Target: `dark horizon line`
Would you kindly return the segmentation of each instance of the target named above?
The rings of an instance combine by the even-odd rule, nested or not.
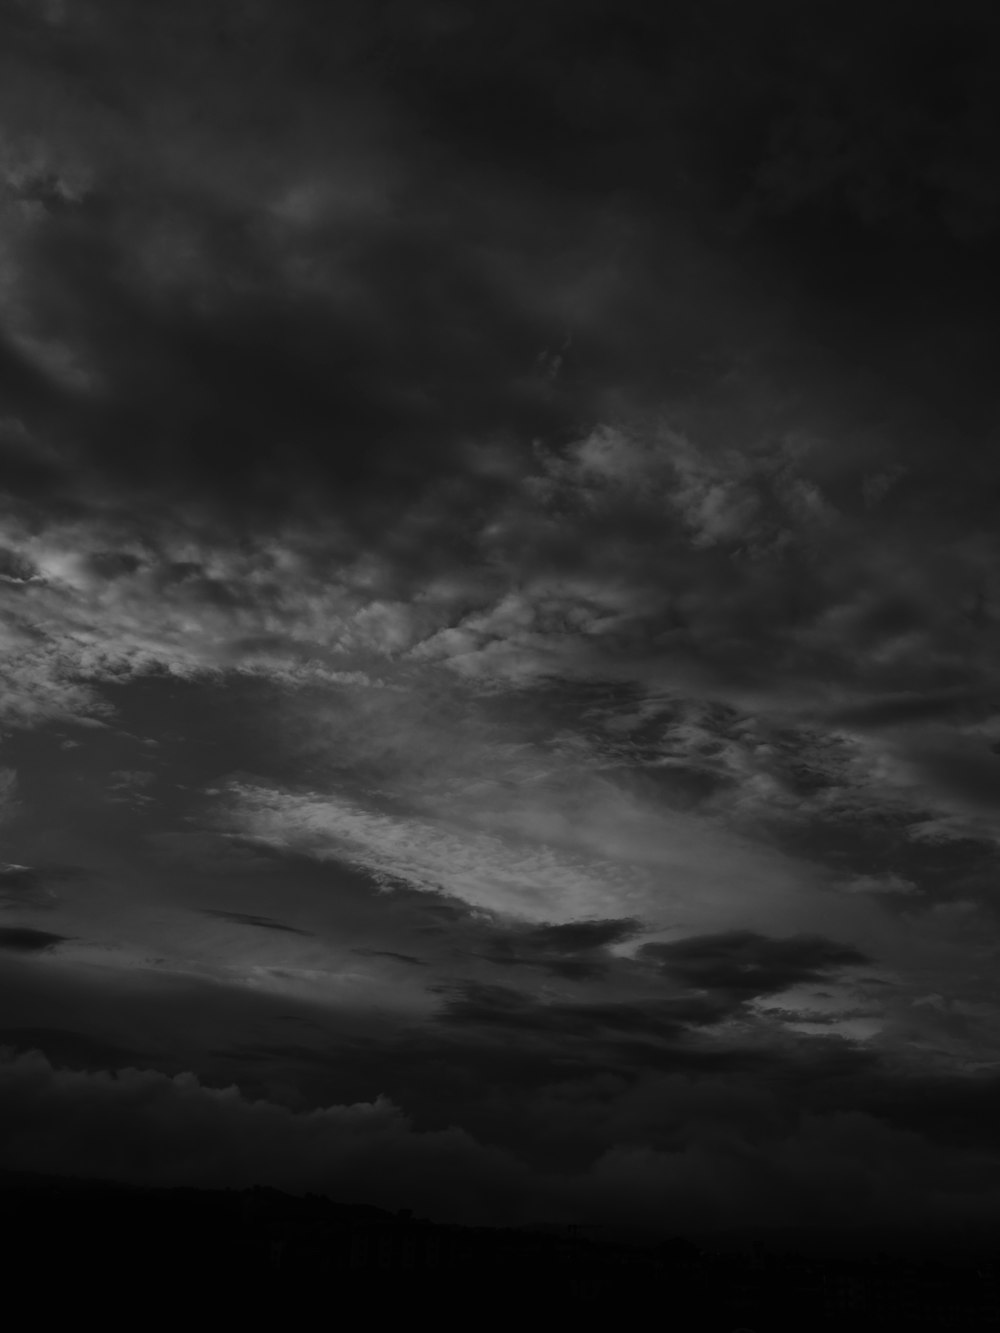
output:
[[[675,1246],[693,1253],[750,1253],[762,1257],[816,1257],[826,1245],[828,1257],[883,1256],[890,1259],[930,1249],[943,1260],[989,1252],[1000,1263],[1000,1230],[988,1221],[951,1224],[889,1224],[745,1225],[711,1230],[678,1228],[637,1223],[544,1221],[531,1223],[469,1223],[441,1221],[417,1215],[412,1209],[403,1207],[393,1210],[366,1203],[342,1201],[329,1194],[304,1189],[298,1192],[264,1184],[229,1186],[147,1184],[93,1177],[0,1168],[0,1194],[22,1190],[40,1194],[47,1191],[148,1197],[159,1194],[246,1195],[268,1200],[321,1206],[378,1224],[410,1224],[444,1229],[568,1238],[640,1249]]]

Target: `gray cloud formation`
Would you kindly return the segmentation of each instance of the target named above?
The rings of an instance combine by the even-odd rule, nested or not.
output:
[[[730,1091],[685,1085],[685,1131],[673,1149],[612,1146],[582,1171],[558,1175],[532,1169],[507,1152],[486,1146],[457,1128],[421,1133],[386,1099],[296,1114],[266,1101],[248,1101],[234,1090],[204,1087],[195,1077],[124,1069],[115,1074],[59,1071],[35,1053],[0,1063],[0,1152],[5,1165],[150,1183],[232,1186],[260,1183],[392,1207],[409,1206],[442,1220],[479,1221],[583,1220],[640,1222],[672,1228],[713,1229],[730,1225],[851,1224],[863,1213],[872,1223],[953,1223],[994,1219],[1000,1203],[1000,1163],[984,1151],[944,1147],[858,1111],[803,1115],[779,1127],[768,1125],[772,1112],[766,1096],[753,1116],[745,1105],[737,1123],[718,1116]]]
[[[992,976],[1000,729],[995,355],[998,101],[990,69],[1000,39],[994,8],[962,0],[944,17],[888,5],[707,2],[451,6],[178,3],[154,15],[117,0],[100,0],[51,23],[24,5],[0,19],[0,724],[7,733],[114,716],[142,682],[247,685],[275,772],[197,768],[198,805],[151,842],[197,886],[274,863],[349,876],[370,895],[423,895],[432,953],[395,937],[358,950],[367,987],[383,958],[414,1002],[441,1005],[432,1026],[487,1086],[500,1066],[536,1094],[540,1068],[593,1070],[592,1046],[612,1081],[748,1067],[804,1017],[778,1008],[789,987],[835,987],[866,961],[918,962],[923,999],[886,982],[884,1042],[909,1051],[932,1031],[957,1063],[993,1060],[996,1016],[975,971]],[[649,1114],[606,1113],[591,1086],[546,1094],[580,1143],[620,1144],[562,1194],[465,1130],[411,1131],[390,1106],[325,1110],[313,1120],[156,1073],[77,1080],[36,1062],[11,1065],[12,1087],[43,1128],[10,1141],[42,1162],[110,1161],[100,1125],[119,1126],[129,1169],[142,1173],[150,1102],[179,1128],[161,1170],[239,1176],[258,1158],[291,1184],[319,1168],[344,1187],[428,1197],[437,1177],[462,1213],[477,1188],[510,1216],[546,1207],[725,1215],[991,1208],[994,1161],[937,1148],[847,1103],[793,1115],[751,1088],[733,1119],[657,1141]],[[197,906],[252,950],[300,933],[261,894],[243,911]],[[152,822],[178,795],[123,758],[102,788]],[[4,909],[36,909],[54,872],[13,864],[0,871]],[[19,923],[0,933],[7,954],[45,954],[70,937]],[[616,947],[662,927],[689,932],[620,959]],[[43,823],[3,778],[0,815]],[[306,970],[246,967],[239,976],[291,987]],[[252,1061],[272,1073],[277,1048],[261,1040]],[[333,1076],[294,1064],[286,1083]]]

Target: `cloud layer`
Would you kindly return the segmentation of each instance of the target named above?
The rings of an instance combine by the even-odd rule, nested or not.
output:
[[[992,7],[964,0],[943,16],[918,7],[697,4],[316,5],[183,0],[158,14],[99,0],[8,7],[0,21],[0,941],[21,1020],[8,1039],[49,1052],[9,1060],[6,1153],[44,1168],[193,1180],[305,1182],[460,1216],[629,1215],[692,1221],[993,1215],[996,1145],[979,1134],[1000,1038],[995,939],[1000,753],[995,345],[1000,107],[991,72],[1000,32]],[[904,1121],[901,1093],[923,1070],[943,1111],[933,1124]],[[953,1146],[963,1124],[981,1147]]]
[[[36,1053],[3,1061],[3,1157],[11,1166],[151,1184],[229,1186],[263,1183],[295,1191],[328,1191],[341,1199],[417,1208],[438,1220],[521,1222],[565,1219],[626,1222],[709,1230],[742,1225],[889,1223],[986,1221],[995,1217],[1000,1200],[1000,1160],[975,1150],[935,1147],[917,1133],[893,1129],[867,1113],[842,1112],[805,1116],[781,1127],[766,1124],[774,1109],[764,1101],[741,1125],[718,1114],[736,1089],[678,1086],[686,1123],[674,1150],[637,1145],[608,1148],[587,1170],[568,1174],[537,1173],[506,1152],[485,1146],[458,1128],[419,1133],[389,1101],[321,1108],[303,1115],[265,1101],[248,1101],[235,1090],[203,1087],[195,1077],[125,1069],[115,1075],[61,1072]]]

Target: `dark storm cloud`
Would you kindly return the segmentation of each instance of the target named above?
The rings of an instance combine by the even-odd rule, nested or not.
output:
[[[368,498],[381,520],[399,510],[414,486],[424,491],[433,479],[455,468],[458,442],[504,423],[529,435],[546,428],[544,397],[527,375],[533,349],[546,335],[513,312],[507,313],[484,275],[456,273],[449,236],[420,241],[408,233],[367,240],[357,274],[378,314],[374,327],[283,291],[245,298],[224,314],[203,318],[177,312],[168,319],[121,291],[114,261],[85,230],[48,250],[39,261],[71,293],[86,279],[83,309],[103,312],[102,325],[80,330],[92,358],[117,381],[113,406],[71,410],[91,442],[88,461],[101,475],[129,488],[155,486],[160,494],[184,499],[195,487],[199,500],[262,511],[277,503],[296,504],[306,487],[319,486],[348,519],[359,498]],[[468,340],[466,328],[483,328],[487,345]],[[150,443],[139,458],[129,445],[138,434]],[[112,343],[102,329],[119,331]]]
[[[252,912],[199,908],[236,929],[241,967],[196,985],[157,961],[80,995],[29,957],[69,938],[22,925],[0,933],[9,966],[35,967],[51,1005],[8,1037],[49,1054],[5,1067],[2,1151],[45,1169],[117,1170],[132,1178],[315,1186],[488,1220],[546,1212],[780,1220],[997,1209],[993,1084],[964,1102],[956,1080],[904,1124],[909,1082],[845,1039],[799,1040],[791,1007],[757,1019],[751,1000],[832,979],[878,952],[811,933],[774,939],[766,929],[885,930],[884,898],[912,916],[991,895],[999,775],[992,687],[996,645],[995,238],[999,216],[995,8],[958,2],[931,24],[923,7],[718,0],[381,5],[183,0],[154,14],[125,0],[99,0],[47,27],[24,6],[0,19],[0,454],[12,528],[0,550],[5,726],[99,711],[141,672],[190,685],[170,723],[207,745],[196,711],[240,714],[210,758],[151,787],[149,819],[173,793],[236,788],[225,832],[153,832],[156,846],[196,901],[239,901],[206,881],[254,869]],[[374,962],[336,977],[371,999],[373,1034],[344,1036],[329,973],[270,964],[291,917]],[[940,1004],[941,1059],[992,1059],[991,1014]],[[673,907],[697,934],[617,958],[613,949]],[[273,1039],[274,1007],[308,986],[317,998],[292,1043]],[[20,907],[43,881],[13,865],[0,895]],[[237,671],[266,675],[271,693],[226,694]],[[157,1032],[158,1070],[123,1070],[147,1038]],[[260,776],[231,776],[260,728]],[[443,970],[540,983],[537,995]],[[74,1032],[78,1007],[119,1041]],[[938,947],[919,922],[898,952]],[[556,1159],[581,1174],[554,1187],[544,1173]]]
[[[247,1049],[227,1048],[193,1066],[157,1056],[162,1073],[124,1068],[147,1060],[118,1053],[102,1072],[75,1079],[64,1066],[94,1069],[84,1034],[35,1030],[13,1034],[12,1044],[52,1051],[47,1062],[33,1055],[3,1066],[0,1137],[5,1160],[40,1169],[163,1183],[272,1183],[421,1210],[434,1217],[498,1220],[565,1214],[716,1227],[777,1218],[815,1226],[820,1215],[848,1219],[859,1205],[900,1216],[934,1217],[939,1181],[951,1181],[950,1209],[973,1212],[985,1204],[995,1148],[984,1130],[991,1097],[961,1080],[941,1079],[935,1116],[906,1120],[910,1083],[845,1042],[792,1041],[781,1051],[683,1050],[672,1035],[678,1006],[613,1004],[554,1005],[487,988],[454,995],[477,1006],[474,1021],[421,1026],[369,1040],[340,1039],[328,1013],[307,1007],[290,1043],[270,1037]],[[215,1028],[219,1008],[231,1015],[235,998],[207,985],[194,993],[182,1027]],[[492,1015],[536,1010],[536,1029],[492,1023]],[[136,1026],[160,1030],[168,1015],[150,1008],[147,997]],[[970,1146],[953,1137],[967,1113],[981,1126]],[[139,1006],[111,1002],[101,1020],[106,1029]],[[462,1149],[443,1135],[451,1125],[462,1125]],[[548,1174],[555,1169],[564,1182],[552,1197]],[[287,1017],[287,1001],[270,999],[268,1008]],[[488,1184],[502,1175],[514,1198]],[[176,997],[168,990],[156,1002],[170,1008]],[[247,996],[241,1003],[259,1007],[262,996]]]
[[[1000,1079],[995,1072],[987,1070],[976,1076],[954,1079],[927,1074],[915,1074],[907,1080],[898,1080],[876,1072],[864,1082],[862,1089],[852,1085],[848,1091],[870,1112],[897,1126],[926,1135],[936,1141],[955,1145],[963,1143],[993,1151],[1000,1149]]]
[[[237,924],[303,935],[310,935],[311,933],[275,920],[271,918],[253,914],[217,909],[203,908],[203,914],[232,922]]]
[[[779,239],[775,215],[797,218],[825,199],[839,241],[850,232],[836,208],[858,218],[861,238],[899,215],[946,219],[938,250],[952,239],[947,219],[975,206],[960,199],[970,170],[945,172],[962,146],[976,154],[989,113],[977,80],[996,32],[984,9],[962,11],[984,38],[945,41],[916,14],[901,41],[894,20],[772,3],[747,12],[733,3],[677,6],[656,18],[643,6],[486,6],[429,29],[423,17],[391,21],[345,10],[318,20],[311,7],[267,5],[244,23],[218,5],[124,23],[116,5],[97,5],[86,28],[74,18],[45,36],[54,57],[15,27],[8,59],[16,70],[11,116],[32,123],[30,97],[61,81],[44,130],[58,141],[53,164],[16,174],[25,199],[39,176],[71,172],[57,160],[82,156],[88,184],[46,206],[24,243],[20,279],[43,327],[60,330],[109,388],[96,395],[11,373],[11,391],[27,418],[63,437],[50,484],[61,490],[75,467],[118,487],[263,512],[319,486],[344,520],[366,522],[370,539],[414,490],[426,495],[454,474],[465,441],[482,435],[522,440],[586,430],[604,389],[650,388],[683,351],[697,294],[684,293],[669,356],[653,354],[670,322],[647,295],[673,263],[651,241],[658,221],[702,204],[716,221],[732,211]],[[594,250],[587,229],[609,203],[641,223],[620,241],[643,250],[643,280],[609,306],[604,331],[577,329],[558,377],[536,374],[538,355],[565,343],[568,321],[527,296],[539,271],[550,293],[581,284],[618,244]],[[361,143],[335,165],[377,192],[366,176],[387,172],[386,200],[304,224],[278,239],[261,218],[281,199],[281,154],[308,185],[323,137],[352,112]],[[500,482],[468,475],[435,501],[446,508],[490,501]],[[200,304],[170,275],[187,245],[198,256],[192,281],[214,293]],[[59,66],[63,46],[99,70],[97,91]],[[840,55],[857,43],[862,24],[870,50],[860,85]],[[168,160],[133,127],[169,123],[174,155]],[[299,292],[284,277],[290,260],[314,269],[317,280]],[[152,291],[136,258],[156,244],[162,256]],[[259,135],[258,162],[233,161],[231,147]],[[181,97],[167,51],[190,70],[189,104]],[[261,95],[261,67],[275,79],[255,120],[248,109]],[[280,91],[317,115],[312,130]],[[118,173],[140,167],[126,196]],[[198,117],[198,96],[216,113]],[[337,285],[346,260],[352,283]]]
[[[920,460],[939,443],[912,446],[909,423],[929,377],[897,388],[893,367],[872,363],[864,393],[844,358],[858,310],[826,283],[826,254],[849,254],[867,276],[900,209],[860,217],[839,146],[829,151],[833,180],[793,195],[778,164],[816,138],[813,121],[847,125],[851,159],[869,124],[895,124],[890,110],[918,102],[917,124],[882,145],[908,163],[938,114],[920,100],[928,78],[960,86],[988,43],[936,43],[921,14],[900,42],[882,19],[768,3],[752,16],[733,3],[677,6],[658,18],[635,6],[476,7],[441,23],[348,10],[318,20],[311,9],[266,5],[239,23],[226,7],[180,6],[181,19],[124,20],[116,5],[98,5],[84,27],[71,16],[46,48],[17,28],[8,59],[18,71],[10,114],[19,124],[52,103],[37,134],[54,142],[49,161],[18,160],[9,176],[19,207],[52,174],[65,184],[61,206],[35,208],[13,240],[20,300],[14,352],[54,339],[42,392],[22,395],[29,450],[50,479],[32,485],[36,500],[115,509],[147,541],[154,510],[170,538],[224,515],[215,540],[259,539],[270,521],[320,522],[330,537],[299,560],[321,583],[331,562],[361,551],[389,555],[381,592],[408,592],[431,571],[477,570],[463,603],[405,637],[445,626],[442,656],[482,654],[484,673],[509,649],[517,667],[555,652],[581,672],[580,643],[559,638],[570,622],[597,663],[620,675],[667,650],[707,691],[808,676],[851,685],[859,676],[853,657],[909,626],[948,646],[951,587],[878,591],[850,523],[862,493],[878,504],[904,442],[916,476],[899,481],[903,543],[928,504]],[[677,463],[683,496],[665,525],[662,497],[613,494],[592,513],[594,494],[570,468],[562,487],[537,462],[536,441],[557,465],[563,449],[611,416],[646,424],[666,413],[706,456]],[[289,589],[229,572],[178,579],[198,624],[229,610],[233,622],[187,668],[281,655],[289,674],[325,656],[293,633]],[[609,607],[526,594],[517,634],[502,616],[465,632],[461,618],[533,579],[574,570],[632,584],[609,609],[627,620],[615,634],[588,634]],[[131,663],[150,651],[134,620],[163,571],[130,589],[137,557],[96,534],[86,567],[128,597]],[[735,476],[718,462],[734,443],[803,434],[835,435],[838,464],[778,453]],[[922,284],[944,288],[961,246],[929,204],[932,235],[919,246]],[[679,766],[660,778],[679,804],[697,805],[725,789],[726,777]],[[858,111],[847,92],[842,55],[861,34],[872,37]],[[859,321],[901,349],[891,299],[875,293]],[[942,383],[935,419],[984,399],[981,386]],[[99,91],[58,67],[62,45],[95,66]],[[948,674],[940,654],[914,651],[899,673]],[[50,706],[93,707],[64,672]],[[836,648],[799,642],[837,610]],[[943,111],[950,134],[962,137],[962,110]],[[917,261],[906,246],[888,246],[903,268]],[[187,98],[178,94],[177,68],[191,71]],[[815,257],[818,199],[824,258]],[[192,619],[179,615],[172,651]],[[671,564],[670,595],[656,571]]]
[[[816,981],[839,969],[871,961],[855,947],[816,937],[768,938],[751,931],[730,931],[669,942],[651,943],[640,947],[640,956],[655,961],[665,975],[690,986],[743,998],[772,994],[803,983]]]
[[[29,927],[0,927],[0,948],[16,952],[30,953],[46,951],[65,941],[69,937],[54,933]]]
[[[30,1054],[2,1065],[5,1088],[0,1136],[3,1164],[36,1170],[47,1157],[53,1170],[161,1184],[254,1182],[301,1189],[311,1177],[311,1188],[330,1192],[343,1201],[371,1202],[396,1197],[399,1206],[416,1197],[440,1215],[485,1216],[532,1210],[528,1171],[508,1155],[480,1144],[459,1129],[416,1134],[402,1114],[384,1098],[315,1113],[313,1133],[300,1134],[305,1122],[283,1107],[262,1100],[246,1101],[235,1091],[205,1088],[190,1073],[173,1080],[152,1071],[118,1070],[115,1077],[54,1070],[42,1056]],[[78,1129],[51,1160],[54,1141],[26,1155],[25,1126],[46,1109],[61,1124],[66,1110]],[[159,1105],[160,1123],[156,1129],[140,1106],[151,1098]],[[293,1132],[276,1154],[263,1150],[266,1139],[285,1138],[285,1126]],[[30,1092],[31,1069],[42,1073],[46,1088]],[[112,1168],[107,1154],[117,1140],[122,1167]],[[473,1205],[462,1178],[474,1182],[482,1203]],[[88,1160],[82,1150],[85,1139],[93,1138],[96,1155]],[[186,1144],[189,1166],[182,1167],[176,1152]],[[90,1079],[99,1096],[96,1103],[86,1096]],[[511,1198],[510,1173],[518,1180]],[[149,1151],[154,1140],[161,1155]]]
[[[412,187],[400,159],[412,153],[417,167],[433,146],[374,143],[371,161],[353,144],[332,168],[332,199],[317,128],[300,125],[293,109],[268,121],[256,160],[210,180],[216,159],[261,130],[243,118],[194,121],[158,51],[174,45],[176,25],[153,18],[121,28],[104,5],[87,32],[73,34],[101,67],[101,94],[70,78],[55,96],[87,121],[108,119],[105,100],[117,105],[112,143],[83,143],[57,115],[53,153],[80,157],[94,179],[80,198],[42,213],[23,239],[21,285],[36,324],[60,331],[104,387],[98,393],[8,374],[9,392],[29,426],[45,432],[57,451],[38,467],[54,494],[67,494],[82,477],[123,496],[156,490],[155,507],[178,499],[261,520],[319,488],[326,502],[373,541],[413,493],[425,493],[457,472],[465,441],[500,431],[529,440],[568,418],[558,392],[532,369],[553,328],[503,276],[504,258],[537,244],[538,231],[521,208],[499,226],[497,213],[453,185],[429,161],[425,180]],[[233,59],[210,41],[198,52],[196,78],[208,96],[232,110],[260,93],[253,62],[273,49],[272,27],[250,23],[242,35],[249,47]],[[299,69],[327,41],[338,52],[346,24],[324,24],[304,50],[300,33],[271,6],[268,19],[289,34],[293,49],[280,81],[313,106],[327,129],[346,114],[340,87]],[[131,153],[142,159],[146,146],[129,117],[178,117],[168,166],[159,142],[124,192],[117,177]],[[311,187],[320,176],[317,221],[282,219],[283,195]],[[64,75],[15,43],[9,59],[43,87]],[[346,110],[378,140],[380,111],[369,99]],[[352,204],[351,189],[380,189],[366,178],[387,170],[388,198]],[[458,490],[487,494],[496,484],[468,477]],[[536,256],[555,255],[566,238],[553,233]],[[265,159],[288,152],[285,180]],[[315,281],[288,281],[289,266],[314,273]],[[194,40],[210,36],[187,5]],[[35,495],[46,483],[26,474],[24,483]],[[145,84],[134,76],[144,62],[153,65]],[[16,189],[22,199],[30,189],[21,171]]]
[[[663,1129],[659,1144],[616,1142],[613,1119],[602,1126],[604,1141],[615,1145],[556,1172],[546,1165],[530,1166],[514,1152],[490,1146],[460,1129],[416,1131],[389,1100],[323,1107],[302,1116],[272,1102],[206,1086],[189,1073],[172,1079],[150,1070],[120,1069],[114,1076],[56,1069],[36,1053],[0,1063],[0,1141],[5,1166],[150,1184],[240,1186],[255,1183],[331,1194],[338,1199],[417,1209],[436,1220],[523,1222],[533,1220],[612,1220],[715,1231],[746,1224],[785,1224],[808,1228],[856,1223],[859,1214],[881,1222],[935,1223],[995,1219],[1000,1205],[1000,1165],[994,1152],[944,1145],[860,1111],[783,1112],[771,1093],[718,1078],[650,1077],[618,1106],[624,1128],[630,1117],[659,1115]],[[572,1137],[595,1107],[580,1100],[584,1088],[568,1089],[539,1109]]]

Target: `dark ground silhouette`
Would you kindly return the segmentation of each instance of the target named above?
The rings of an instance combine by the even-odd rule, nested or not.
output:
[[[258,1318],[355,1312],[440,1322],[543,1317],[579,1320],[655,1313],[659,1322],[684,1333],[816,1329],[985,1329],[1000,1326],[1000,1245],[937,1255],[897,1248],[895,1252],[803,1253],[743,1240],[709,1248],[686,1239],[618,1235],[589,1228],[502,1229],[452,1226],[316,1196],[296,1197],[266,1188],[243,1190],[154,1189],[9,1172],[0,1174],[0,1214],[9,1293],[18,1292],[40,1311],[98,1309],[121,1319],[153,1316]]]

